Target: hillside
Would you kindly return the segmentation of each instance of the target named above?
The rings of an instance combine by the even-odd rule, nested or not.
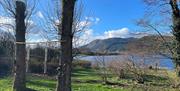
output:
[[[152,36],[147,36],[140,38],[113,38],[105,39],[99,40],[101,39],[95,40],[93,41],[88,44],[83,46],[80,48],[81,52],[85,52],[100,53],[106,52],[111,53],[118,53],[128,51],[134,51],[135,49],[141,51],[146,51],[150,50],[155,49],[155,50],[164,48],[165,46],[164,41],[159,37],[154,35]],[[170,41],[172,37],[166,36],[163,37],[165,38],[168,43],[169,39]]]

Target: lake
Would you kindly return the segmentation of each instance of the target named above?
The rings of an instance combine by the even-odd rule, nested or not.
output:
[[[172,60],[166,57],[162,56],[150,56],[152,57],[148,56],[144,57],[132,56],[127,56],[130,58],[134,57],[132,58],[137,62],[143,60],[145,60],[145,63],[151,65],[159,64],[157,65],[161,68],[165,68],[171,70],[173,70],[175,68],[174,64]],[[113,61],[126,61],[124,60],[128,57],[124,55],[109,55],[107,56],[80,56],[77,58],[81,60],[85,60],[89,61],[94,62],[98,60],[103,60],[104,58],[104,61],[108,63],[108,62]]]

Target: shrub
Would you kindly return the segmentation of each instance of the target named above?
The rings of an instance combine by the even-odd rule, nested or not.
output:
[[[131,58],[127,58],[127,64],[126,62],[127,70],[132,74],[133,74],[136,81],[141,84],[144,84],[145,80],[145,77],[143,76],[146,76],[149,70],[149,65],[145,63],[145,59],[144,58],[137,60],[133,57]]]
[[[109,66],[109,68],[112,72],[114,74],[119,77],[118,78],[118,79],[125,78],[125,73],[126,75],[127,71],[126,61],[111,61],[109,64],[108,68]]]

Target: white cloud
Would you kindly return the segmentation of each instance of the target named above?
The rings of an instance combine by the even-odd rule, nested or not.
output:
[[[1,16],[0,17],[0,31],[3,31],[8,32],[14,34],[15,34],[15,19],[11,17]],[[30,39],[38,40],[40,38],[35,36],[42,36],[40,34],[43,34],[41,33],[42,31],[42,30],[37,28],[37,25],[35,25],[34,21],[30,20],[27,21],[26,19],[25,22],[29,24],[28,25],[29,30],[26,31],[26,37],[27,41]]]
[[[80,28],[85,27],[83,26],[88,27],[92,25],[92,22],[86,21],[81,21],[77,27]]]
[[[128,38],[132,37],[137,38],[141,38],[141,37],[150,35],[150,33],[146,32],[137,32],[131,31],[127,28],[120,28],[122,29],[113,30],[105,31],[103,35],[101,36],[96,36],[96,38],[102,39],[113,38],[117,37],[118,38]]]
[[[87,17],[86,15],[85,19],[90,21],[94,21],[96,19],[93,17]]]
[[[10,17],[0,16],[0,24],[13,24],[14,23],[14,19]]]
[[[99,23],[100,22],[100,18],[96,18],[98,17],[94,18],[96,19],[95,24]]]
[[[14,19],[10,17],[0,16],[0,28],[3,32],[4,31],[12,33],[14,32],[13,27],[14,23],[15,25],[15,20]]]
[[[34,38],[26,40],[28,42],[38,43],[39,42],[47,42],[48,40],[44,38],[41,38],[37,37],[38,38]],[[33,36],[35,37],[37,36]]]
[[[129,35],[131,37],[140,38],[146,36],[151,35],[151,33],[145,32],[130,32]]]
[[[41,11],[38,11],[36,14],[38,17],[43,19],[44,17],[44,16]]]
[[[85,17],[85,20],[91,22],[93,24],[98,24],[100,22],[100,18],[96,17]]]
[[[124,28],[115,30],[105,31],[104,34],[105,38],[109,38],[118,37],[124,38],[128,37],[129,31],[129,29],[127,28]]]
[[[82,35],[82,36],[75,38],[77,37],[74,37],[73,42],[75,47],[81,46],[86,44],[92,41],[93,39],[94,41],[93,35],[94,37],[93,32],[95,32],[91,29],[86,29],[88,30],[85,30],[83,34]]]
[[[78,42],[81,42],[85,44],[86,44],[96,39],[100,39],[115,38],[113,37],[120,38],[128,38],[132,37],[136,38],[140,38],[144,36],[147,36],[151,33],[143,32],[132,32],[127,28],[120,28],[122,29],[112,30],[106,31],[102,34],[96,35],[94,33],[95,31],[91,29],[87,29],[80,38],[80,41]],[[84,41],[86,42],[83,42]]]
[[[98,23],[100,20],[100,18],[96,17],[85,17],[85,20],[84,20],[77,24],[79,25],[76,25],[76,29],[81,30],[83,29],[83,32],[79,34],[80,33],[76,33],[78,34],[76,38],[76,35],[73,40],[73,44],[75,48],[76,47],[84,45],[88,43],[93,40],[94,40],[93,33],[94,31],[91,29],[89,28],[93,25],[96,24],[98,24]]]

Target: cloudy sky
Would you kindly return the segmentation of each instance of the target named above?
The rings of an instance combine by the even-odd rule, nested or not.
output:
[[[103,39],[117,37],[126,38],[131,37],[135,37],[137,38],[148,35],[148,33],[139,28],[134,22],[138,19],[142,17],[143,17],[145,11],[145,7],[142,1],[143,0],[79,0],[78,3],[83,3],[83,13],[82,18],[80,24],[82,26],[86,24],[89,26],[85,29],[86,31],[82,34],[81,39],[88,41],[88,42],[97,39]],[[37,27],[33,29],[33,33],[29,34],[28,38],[29,36],[30,41],[44,41],[44,39],[42,39],[42,34],[48,33],[44,31],[47,27],[43,28],[41,27],[47,25],[45,20],[47,19],[47,16],[53,16],[53,14],[49,8],[48,10],[48,7],[52,8],[56,6],[49,3],[53,1],[51,0],[38,0],[37,6],[36,7],[35,12],[32,17],[33,17],[29,22]],[[13,21],[13,19],[9,18],[9,20],[5,14],[0,14],[0,23]],[[47,15],[47,12],[51,12],[51,14]],[[88,20],[88,23],[85,23],[86,20]],[[57,18],[53,18],[54,20]]]
[[[148,32],[135,24],[135,21],[143,17],[147,8],[142,1],[144,0],[84,0],[83,2],[85,10],[85,18],[89,18],[90,22],[91,22],[91,26],[85,33],[84,37],[90,40],[90,41],[96,39],[103,39],[117,37],[125,38],[132,37],[140,38],[141,37],[146,36],[152,33],[156,33],[153,31]]]

